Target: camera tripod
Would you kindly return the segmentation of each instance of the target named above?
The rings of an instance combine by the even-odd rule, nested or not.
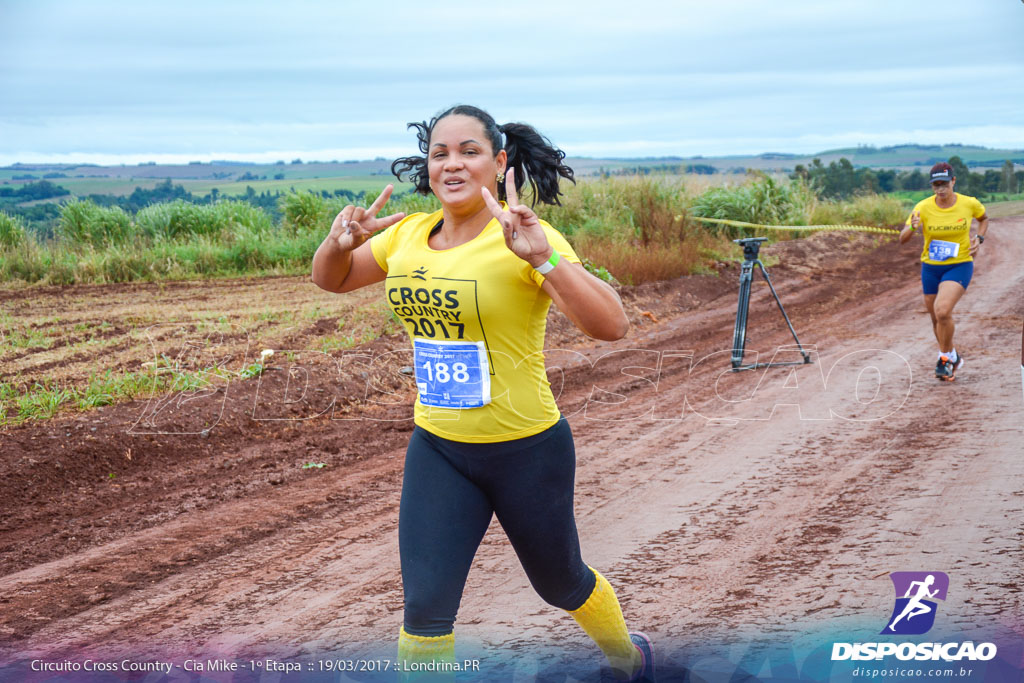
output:
[[[762,368],[808,364],[812,362],[810,356],[802,347],[795,331],[772,284],[765,266],[759,259],[759,247],[768,238],[761,237],[733,240],[744,248],[744,261],[741,267],[739,299],[734,334],[731,360],[733,372]],[[769,287],[803,358],[802,362],[798,361],[742,364],[745,348],[747,320],[754,266],[759,267],[763,276]]]

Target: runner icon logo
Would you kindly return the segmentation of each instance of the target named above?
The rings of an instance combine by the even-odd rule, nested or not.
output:
[[[892,614],[881,634],[919,635],[928,632],[933,626],[937,610],[937,600],[946,600],[949,583],[949,577],[944,572],[894,572],[889,575],[893,582],[896,598]]]
[[[949,582],[949,577],[945,573],[933,571],[929,572],[894,572],[890,574],[896,595],[893,611],[881,635],[922,635],[933,627],[937,611],[937,600],[946,600]],[[900,661],[989,661],[997,655],[997,646],[990,642],[976,643],[972,640],[960,642],[833,642],[831,661],[881,661],[893,656]]]

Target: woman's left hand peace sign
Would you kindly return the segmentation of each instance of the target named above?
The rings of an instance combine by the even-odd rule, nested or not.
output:
[[[481,189],[484,200],[488,208],[501,225],[506,245],[511,251],[534,267],[540,266],[551,257],[552,249],[537,216],[530,207],[519,203],[515,186],[514,169],[510,167],[506,173],[506,193],[508,209],[503,209],[501,205],[486,187]]]

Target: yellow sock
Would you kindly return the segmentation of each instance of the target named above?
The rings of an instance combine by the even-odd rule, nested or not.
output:
[[[407,633],[403,626],[400,630],[398,646],[398,656],[399,670],[398,680],[402,683],[413,681],[455,681],[454,669],[450,667],[432,671],[428,663],[454,664],[455,660],[454,645],[454,634],[450,633],[442,636],[432,637],[419,636]]]
[[[611,586],[601,574],[591,568],[596,577],[596,584],[590,596],[580,608],[568,612],[582,628],[597,644],[608,660],[610,666],[617,677],[624,679],[630,678],[641,667],[641,655],[631,641],[619,603]]]

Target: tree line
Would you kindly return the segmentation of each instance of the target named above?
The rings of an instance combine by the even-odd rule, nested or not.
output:
[[[28,183],[16,188],[12,187],[0,187],[0,205],[17,203],[29,201],[53,198],[69,195],[71,193],[65,188],[46,180],[33,183]]]
[[[710,175],[718,173],[718,169],[714,165],[698,163],[694,164],[662,163],[649,165],[625,166],[612,169],[600,167],[597,174],[601,177],[606,179],[612,176],[646,175],[657,174],[687,174]],[[745,169],[738,169],[738,172],[745,172]]]
[[[899,171],[892,169],[855,168],[849,160],[844,157],[825,165],[816,157],[808,167],[798,163],[791,175],[792,179],[802,179],[810,184],[821,197],[833,199],[845,199],[857,194],[886,193],[902,190],[916,191],[929,189],[930,185],[926,171],[919,169],[911,171]],[[1024,183],[1024,170],[1015,171],[1013,161],[1006,160],[1000,170],[988,169],[983,173],[972,172],[959,156],[953,156],[947,161],[953,168],[957,179],[956,190],[963,194],[983,198],[994,192],[1019,194]]]

